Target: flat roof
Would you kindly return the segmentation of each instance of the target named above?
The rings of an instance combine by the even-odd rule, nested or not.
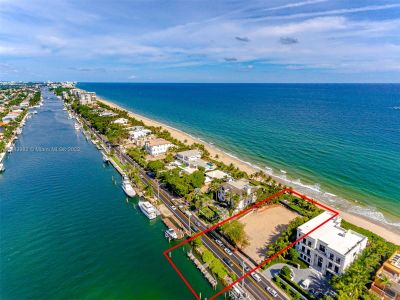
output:
[[[149,146],[156,146],[168,144],[172,144],[172,143],[164,139],[160,138],[155,138],[157,139],[148,140],[147,142]]]
[[[336,217],[323,225],[314,231],[309,235],[312,238],[320,240],[322,243],[327,244],[329,248],[340,254],[344,255],[353,248],[359,243],[367,237],[362,235],[351,230],[347,230],[340,227],[341,217]],[[298,227],[303,233],[307,233],[327,220],[334,215],[332,212],[326,211],[321,214],[315,217],[302,225]]]
[[[188,150],[176,153],[178,154],[176,155],[187,156],[196,156],[201,155],[200,151],[196,149],[191,149],[193,150]]]

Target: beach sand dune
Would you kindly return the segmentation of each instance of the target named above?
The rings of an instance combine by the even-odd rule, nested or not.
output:
[[[257,172],[259,169],[237,158],[227,154],[223,151],[182,131],[136,113],[129,111],[130,116],[138,120],[142,120],[145,125],[160,127],[169,131],[173,137],[183,142],[186,141],[188,144],[199,143],[203,144],[213,158],[218,156],[218,159],[228,165],[232,163],[240,169],[250,174]],[[390,230],[382,225],[369,219],[353,214],[347,212],[339,211],[340,215],[347,221],[356,225],[367,229],[396,244],[400,244],[400,232]],[[124,111],[125,109],[109,101],[99,98],[98,99],[99,101],[110,106]],[[274,178],[279,182],[278,178],[274,177]],[[330,206],[326,203],[323,204]]]

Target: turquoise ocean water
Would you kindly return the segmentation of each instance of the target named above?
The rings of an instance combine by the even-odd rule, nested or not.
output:
[[[394,228],[400,228],[400,84],[158,84],[112,83],[79,83],[78,87],[95,92],[100,96],[126,108],[187,132],[222,149],[279,177],[288,184],[319,199],[325,200],[343,209],[389,224]]]
[[[86,141],[83,135],[75,131],[73,121],[68,119],[61,102],[55,99],[45,101],[45,105],[29,120],[16,144],[16,150],[5,159],[6,172],[0,175],[0,300],[41,299],[150,299],[180,300],[195,299],[161,253],[170,246],[164,237],[165,228],[161,220],[149,221],[136,206],[138,199],[127,202],[120,185],[120,175],[110,166],[104,166],[99,152],[92,143]],[[187,260],[183,251],[174,251],[172,257],[197,292],[202,292],[204,296],[214,294],[209,285],[191,262]]]

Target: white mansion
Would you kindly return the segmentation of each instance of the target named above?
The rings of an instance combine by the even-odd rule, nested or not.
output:
[[[367,237],[350,230],[343,229],[340,225],[341,221],[341,217],[336,217],[326,223],[301,240],[295,245],[301,259],[309,264],[313,268],[325,275],[330,276],[334,275],[341,276],[347,267],[351,264],[367,245]],[[297,228],[297,239],[309,232],[334,215],[330,212],[326,211],[325,212],[310,220]]]

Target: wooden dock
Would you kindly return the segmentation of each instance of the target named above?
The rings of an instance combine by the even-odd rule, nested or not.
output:
[[[204,265],[194,256],[192,252],[188,252],[187,257],[188,255],[189,259],[193,261],[196,266],[201,272],[209,282],[214,289],[215,289],[218,283],[216,279],[211,275],[207,269],[207,264],[204,264]]]
[[[166,226],[170,229],[173,229],[176,233],[178,237],[178,239],[182,239],[184,236],[184,232],[180,229],[172,222],[170,218],[162,218],[162,220]]]

